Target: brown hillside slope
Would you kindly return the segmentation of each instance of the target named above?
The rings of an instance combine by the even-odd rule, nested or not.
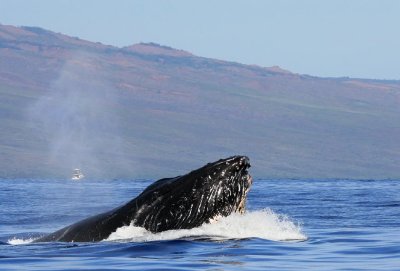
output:
[[[81,167],[87,176],[100,177],[156,178],[162,176],[174,176],[218,158],[235,154],[245,154],[251,157],[254,177],[290,178],[400,178],[400,82],[346,78],[324,78],[295,74],[276,67],[266,68],[194,56],[188,52],[154,44],[142,44],[120,48],[85,41],[37,28],[0,25],[0,149],[0,177],[68,177],[73,167]]]

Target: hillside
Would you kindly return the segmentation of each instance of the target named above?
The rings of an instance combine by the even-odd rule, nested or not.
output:
[[[252,174],[257,178],[400,178],[400,81],[392,81],[344,78],[321,78],[293,73],[277,67],[266,68],[195,56],[188,52],[150,43],[120,48],[87,41],[34,27],[0,26],[0,177],[69,177],[73,167],[80,167],[87,176],[98,178],[154,178],[178,175],[216,159],[235,154],[247,154],[252,162]]]

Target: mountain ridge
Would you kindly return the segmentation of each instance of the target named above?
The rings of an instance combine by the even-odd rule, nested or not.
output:
[[[83,40],[35,27],[17,27],[0,25],[0,117],[2,128],[0,143],[3,152],[0,156],[0,177],[66,177],[74,167],[80,167],[87,176],[151,178],[177,175],[210,161],[234,154],[247,154],[251,159],[255,176],[275,178],[398,178],[400,174],[399,116],[400,112],[400,81],[350,78],[323,78],[289,72],[277,67],[262,67],[196,56],[188,52],[152,43],[143,43],[121,48]]]

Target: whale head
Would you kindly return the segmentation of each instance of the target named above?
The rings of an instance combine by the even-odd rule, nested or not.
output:
[[[229,216],[232,212],[243,213],[245,209],[246,197],[252,183],[252,179],[248,172],[250,165],[248,157],[244,156],[233,156],[206,165],[187,174],[173,178],[162,179],[157,181],[144,190],[130,205],[136,206],[135,210],[132,214],[131,220],[134,225],[143,227],[152,232],[158,232],[175,229],[188,229],[200,226],[204,223],[209,223],[214,221],[221,217]]]

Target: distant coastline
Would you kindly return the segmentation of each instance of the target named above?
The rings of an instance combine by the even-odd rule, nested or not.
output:
[[[152,43],[148,43],[119,48],[83,40],[35,27],[17,27],[0,25],[0,124],[0,178],[39,177],[65,178],[73,168],[82,168],[88,176],[99,178],[157,178],[163,176],[176,176],[208,161],[235,154],[247,154],[253,161],[252,171],[255,178],[289,179],[293,178],[340,179],[400,179],[400,128],[398,120],[400,113],[400,81],[345,78],[323,78],[291,72],[275,67],[267,68],[196,56],[188,52]]]

